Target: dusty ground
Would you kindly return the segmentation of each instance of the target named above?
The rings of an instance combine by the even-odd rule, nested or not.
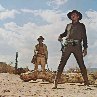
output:
[[[91,85],[90,87],[84,86],[82,85],[84,84],[74,83],[70,83],[60,84],[58,85],[58,89],[53,89],[51,88],[55,85],[52,83],[52,84],[47,82],[43,82],[40,80],[27,82],[23,82],[19,77],[18,75],[3,73],[1,73],[0,76],[0,97],[97,97],[97,85]]]

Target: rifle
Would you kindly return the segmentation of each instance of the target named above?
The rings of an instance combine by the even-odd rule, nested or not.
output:
[[[31,63],[35,64],[36,60],[37,60],[37,56],[35,55],[34,55],[31,61]]]

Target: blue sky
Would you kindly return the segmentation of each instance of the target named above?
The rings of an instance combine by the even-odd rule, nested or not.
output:
[[[30,68],[28,69],[33,69],[34,65],[32,64],[31,63],[31,59],[33,55],[34,46],[37,44],[37,39],[41,34],[45,39],[44,43],[48,46],[49,57],[48,61],[48,65],[50,69],[57,70],[58,65],[60,61],[61,56],[61,52],[60,50],[61,46],[59,42],[57,40],[59,35],[64,32],[66,25],[71,22],[67,17],[67,13],[75,9],[79,11],[83,14],[83,18],[80,22],[84,23],[86,27],[88,39],[88,55],[84,58],[86,66],[89,67],[96,67],[97,69],[97,49],[96,51],[97,45],[97,17],[97,8],[96,3],[97,5],[97,0],[79,0],[81,1],[75,0],[0,0],[0,60],[9,64],[12,62],[14,67],[15,63],[15,54],[18,50],[19,55],[18,59],[19,63],[19,67],[24,67],[28,66]],[[69,59],[65,68],[70,68],[78,66],[74,57],[72,54]]]

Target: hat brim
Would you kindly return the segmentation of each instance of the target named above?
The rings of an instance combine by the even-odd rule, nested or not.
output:
[[[73,13],[77,13],[79,17],[79,20],[83,19],[82,18],[82,14],[79,12],[75,10],[73,10],[73,11],[68,13],[67,15],[70,20],[71,18],[71,14]]]
[[[36,40],[44,40],[44,38],[39,38]]]

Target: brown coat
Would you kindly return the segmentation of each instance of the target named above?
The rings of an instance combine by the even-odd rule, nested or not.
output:
[[[82,23],[78,22],[75,24],[71,24],[73,23],[67,24],[67,25],[64,33],[60,34],[60,36],[61,38],[66,37],[66,39],[70,39],[79,40],[81,43],[83,40],[83,47],[85,48],[89,47],[87,45],[87,38],[85,25]]]

